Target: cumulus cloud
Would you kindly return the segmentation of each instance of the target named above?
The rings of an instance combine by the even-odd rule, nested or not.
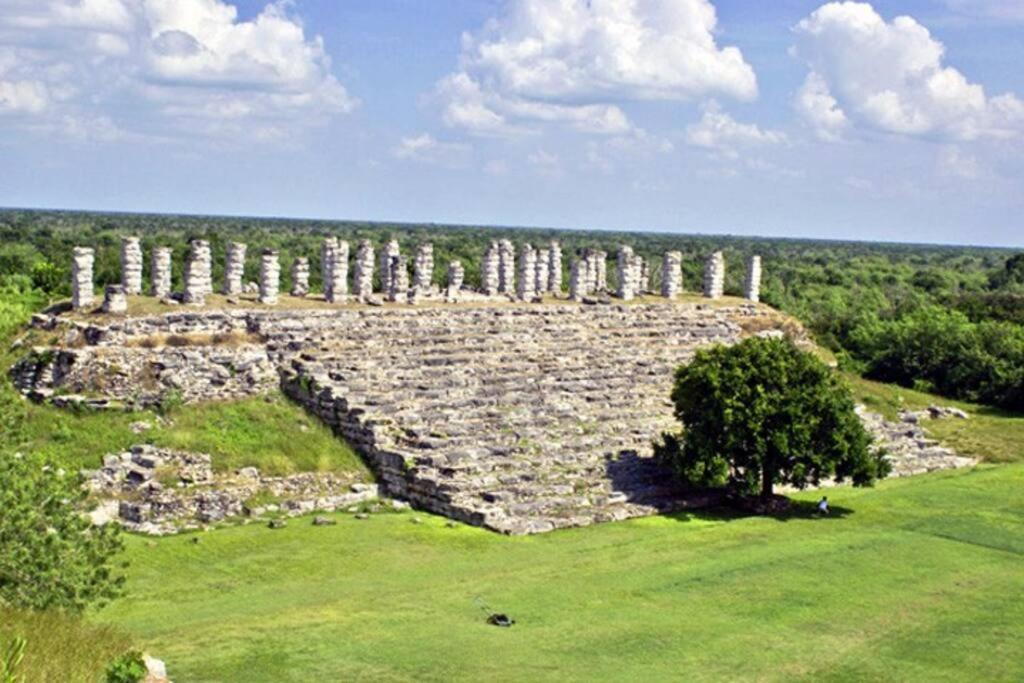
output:
[[[715,95],[750,101],[757,96],[757,81],[753,70],[736,47],[718,47],[715,38],[717,16],[710,0],[511,0],[504,14],[489,21],[478,34],[464,34],[458,69],[439,82],[437,89],[443,102],[445,123],[483,134],[521,131],[538,122],[561,123],[586,132],[622,134],[632,126],[616,102],[661,100],[682,101]]]
[[[738,148],[759,145],[777,144],[785,141],[785,135],[780,132],[762,129],[755,124],[740,123],[727,113],[723,111],[718,103],[712,100],[706,105],[701,119],[687,128],[686,139],[689,144],[710,149],[733,151]]]
[[[461,165],[465,163],[471,151],[470,146],[463,143],[447,142],[439,141],[429,134],[424,133],[417,136],[402,138],[398,145],[392,149],[392,155],[397,159],[450,166]]]
[[[909,16],[900,16],[887,23],[867,2],[831,2],[820,7],[794,28],[798,41],[794,51],[811,70],[794,103],[799,113],[826,139],[836,139],[852,124],[884,132],[956,140],[1017,137],[1024,133],[1024,103],[1012,94],[988,96],[982,86],[971,82],[958,70],[944,64],[945,48],[926,28]]]
[[[351,110],[357,103],[331,73],[331,64],[320,37],[307,37],[300,21],[288,13],[286,0],[269,4],[250,21],[239,21],[236,7],[222,0],[0,0],[0,114],[20,115],[33,129],[59,129],[72,120],[83,138],[81,127],[97,121],[102,137],[110,138],[112,126],[158,131],[165,137],[173,130],[217,136],[234,135],[255,140],[286,138],[295,130]]]

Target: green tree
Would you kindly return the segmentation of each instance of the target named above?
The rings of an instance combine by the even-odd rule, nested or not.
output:
[[[115,557],[123,548],[117,525],[96,527],[82,514],[86,495],[80,478],[46,466],[37,459],[16,454],[0,456],[0,603],[20,608],[43,609],[55,608],[78,613],[90,604],[113,598],[120,594],[124,580],[112,566]]]
[[[870,438],[856,414],[850,391],[835,374],[812,354],[800,350],[790,340],[752,338],[730,347],[722,346],[701,350],[690,364],[678,369],[672,397],[677,415],[684,427],[682,439],[668,435],[658,450],[684,480],[695,486],[728,486],[742,495],[759,494],[764,502],[772,497],[775,484],[789,484],[801,488],[828,478],[851,479],[858,486],[869,485],[888,470],[885,460],[869,451]]]

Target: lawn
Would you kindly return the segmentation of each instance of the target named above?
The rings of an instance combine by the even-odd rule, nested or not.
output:
[[[129,540],[130,596],[90,617],[126,629],[153,654],[166,660],[175,681],[299,681],[322,680],[428,681],[469,680],[777,680],[803,677],[821,680],[1022,680],[1024,670],[1024,465],[1007,465],[888,481],[873,489],[838,488],[828,492],[837,513],[826,519],[800,513],[789,519],[747,518],[716,512],[635,520],[524,538],[507,538],[466,526],[448,528],[443,519],[415,512],[372,515],[367,521],[338,513],[336,527],[314,527],[306,517],[276,531],[252,524],[194,536]],[[485,625],[477,598],[518,620],[510,630]]]

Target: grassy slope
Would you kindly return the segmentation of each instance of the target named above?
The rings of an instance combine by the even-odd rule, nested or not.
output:
[[[130,539],[130,596],[95,617],[126,628],[169,662],[171,675],[178,681],[433,680],[559,680],[782,679],[804,674],[818,679],[1019,680],[1024,676],[1024,602],[1011,597],[1024,594],[1024,497],[1024,466],[1015,465],[889,481],[872,490],[836,489],[829,494],[841,514],[825,519],[798,517],[787,521],[706,514],[642,519],[526,538],[507,538],[469,527],[446,528],[442,519],[423,515],[424,524],[411,524],[412,513],[373,516],[364,522],[339,514],[337,527],[314,527],[304,518],[279,531],[253,526],[221,530],[200,538]],[[477,596],[520,621],[510,631],[486,626],[473,599]]]

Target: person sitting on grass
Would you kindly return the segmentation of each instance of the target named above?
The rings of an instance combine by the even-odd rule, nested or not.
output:
[[[817,505],[817,510],[820,514],[829,515],[829,506],[827,497],[823,496]]]

